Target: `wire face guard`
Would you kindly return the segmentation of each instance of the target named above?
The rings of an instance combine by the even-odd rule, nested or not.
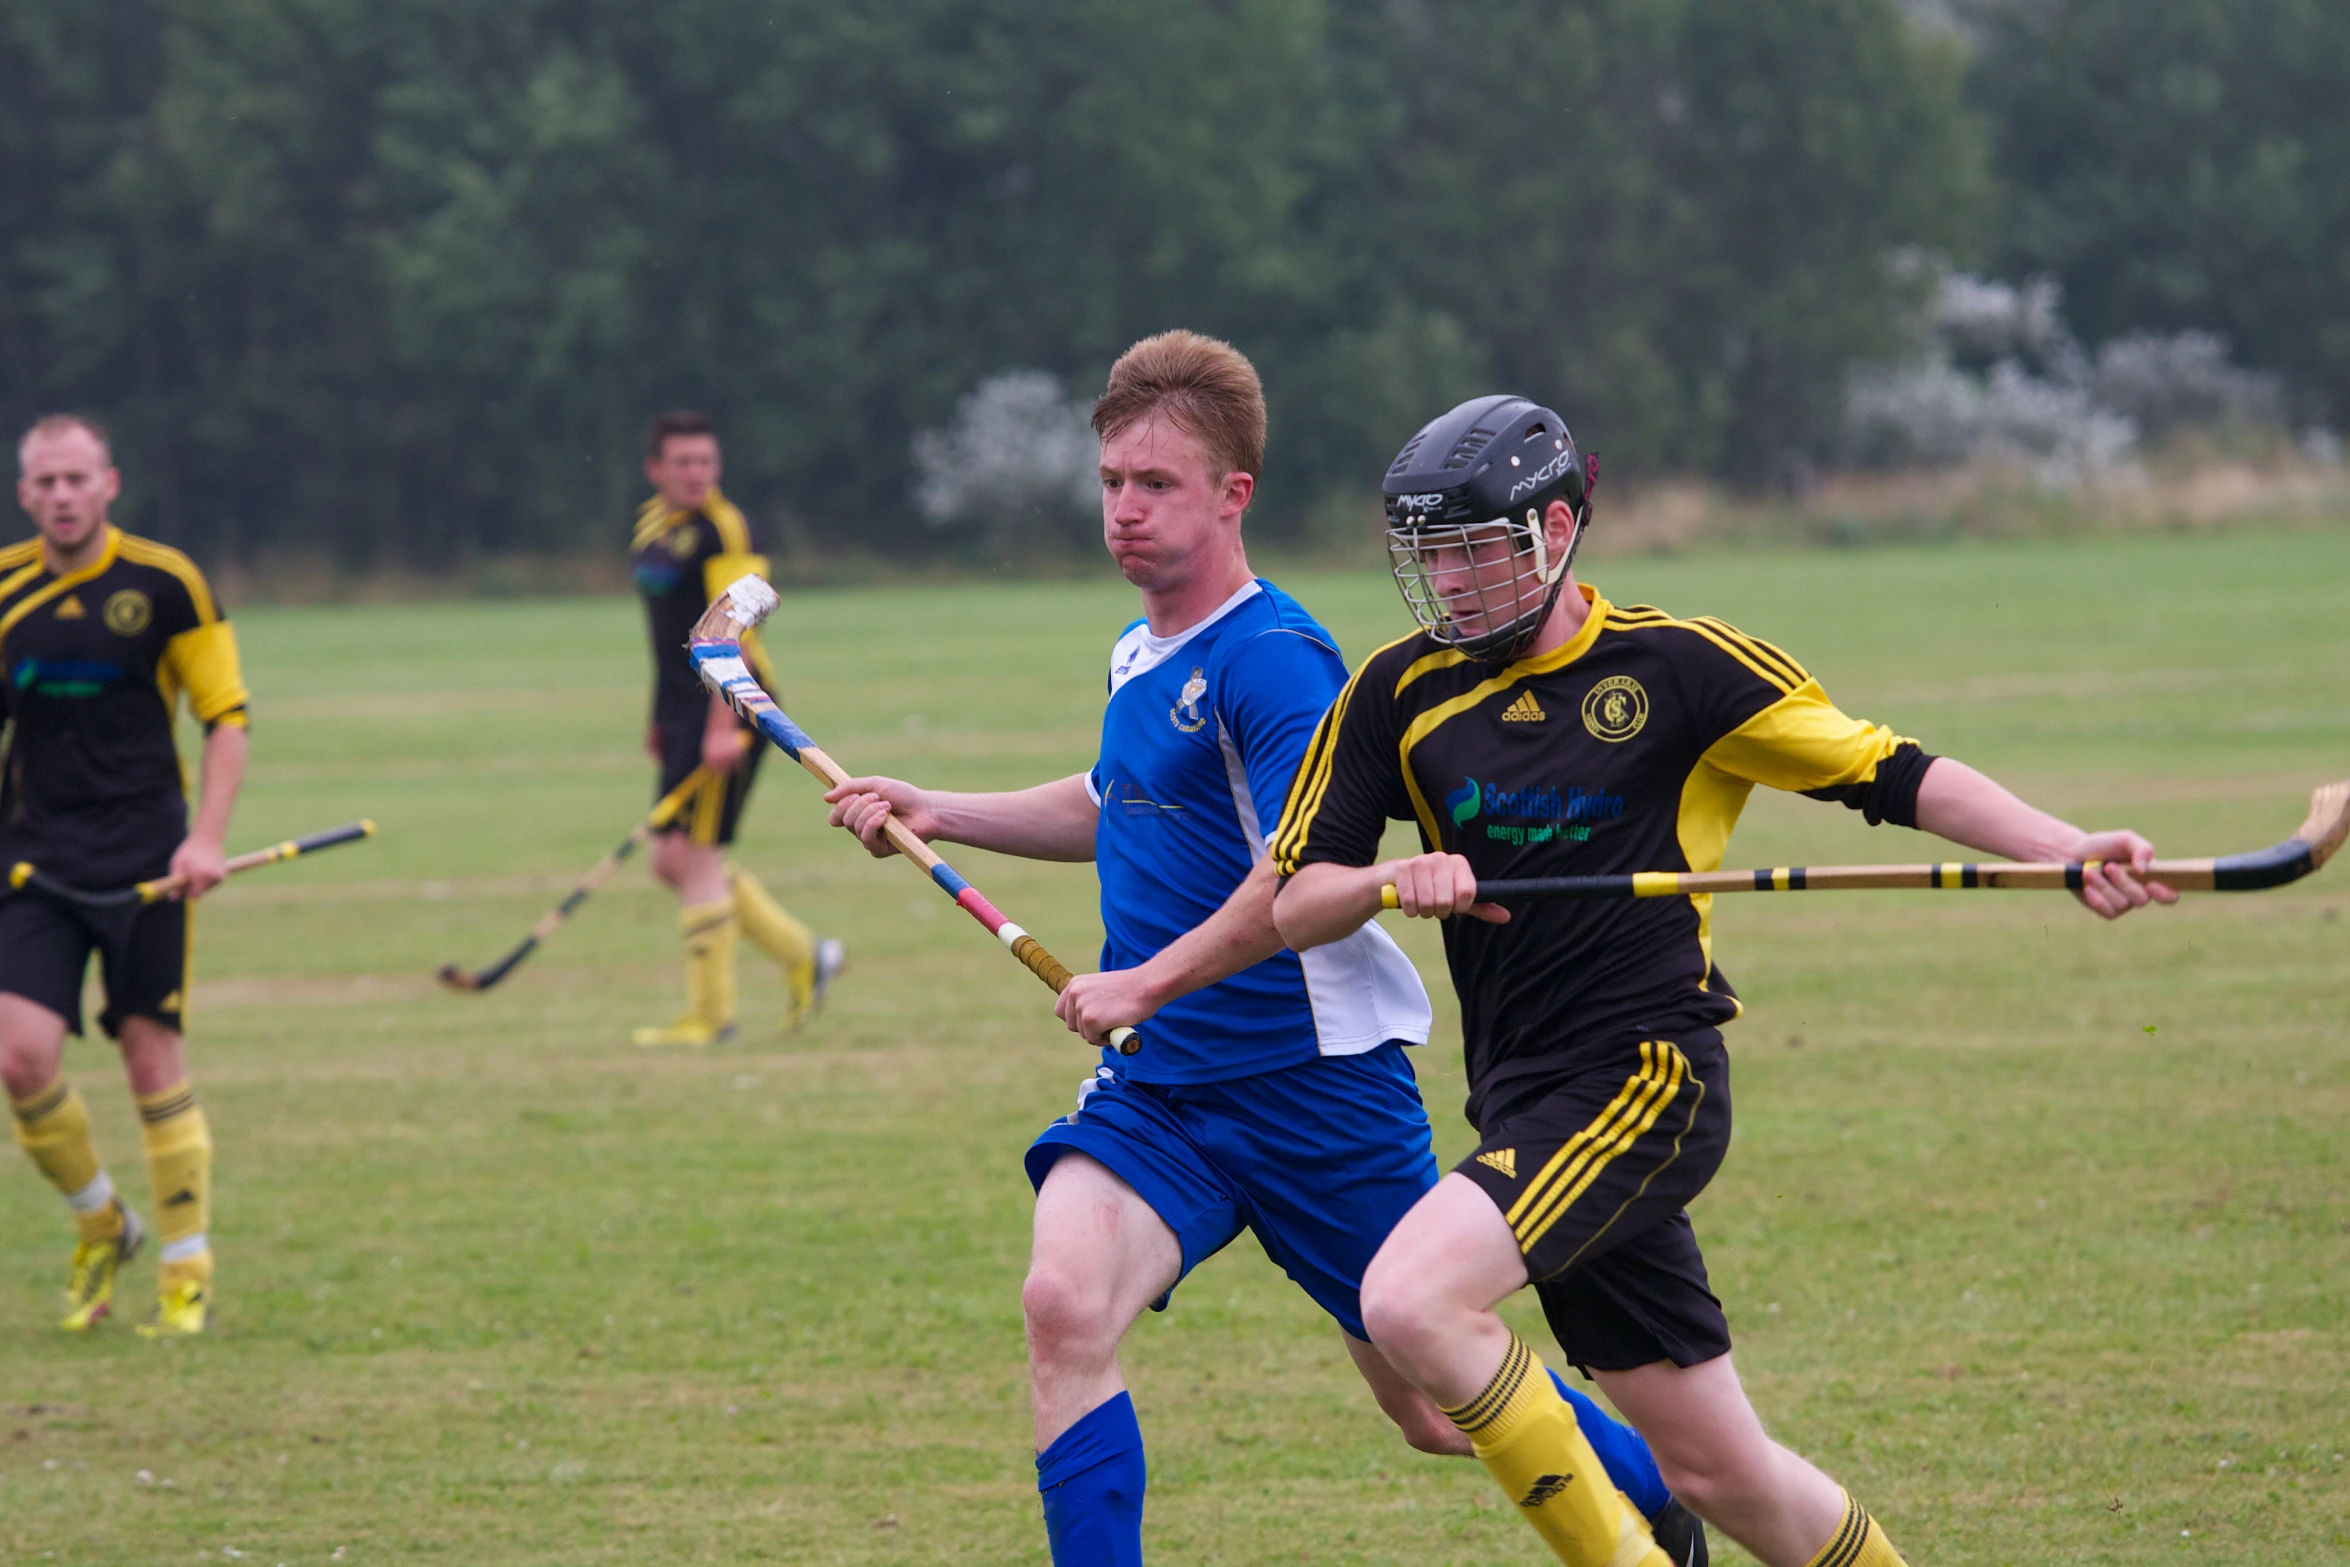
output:
[[[1556,600],[1586,519],[1578,516],[1571,545],[1554,563],[1549,557],[1540,508],[1528,508],[1522,521],[1513,515],[1469,523],[1414,523],[1385,530],[1393,575],[1417,624],[1434,640],[1484,662],[1508,663],[1535,639]]]

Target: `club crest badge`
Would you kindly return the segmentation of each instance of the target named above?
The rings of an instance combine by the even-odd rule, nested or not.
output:
[[[1643,728],[1649,713],[1649,701],[1642,686],[1630,676],[1612,676],[1599,681],[1586,696],[1581,708],[1581,716],[1589,733],[1604,742],[1615,743],[1630,739]]]
[[[1202,667],[1195,666],[1181,690],[1178,704],[1170,710],[1170,719],[1179,731],[1193,733],[1203,728],[1207,717],[1198,706],[1208,691]]]
[[[124,589],[110,596],[103,606],[102,615],[105,623],[112,632],[124,637],[133,637],[144,631],[152,619],[152,603],[146,594],[134,589]]]

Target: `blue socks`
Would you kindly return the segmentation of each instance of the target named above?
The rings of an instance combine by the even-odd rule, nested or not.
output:
[[[1141,1538],[1147,1474],[1143,1443],[1130,1395],[1123,1391],[1083,1416],[1036,1458],[1038,1485],[1053,1563],[1058,1567],[1139,1567],[1143,1560]],[[1645,1441],[1552,1371],[1551,1377],[1614,1484],[1645,1517],[1653,1518],[1671,1498]]]
[[[1549,1373],[1555,1387],[1572,1409],[1582,1431],[1613,1483],[1645,1517],[1652,1520],[1672,1499],[1647,1445],[1637,1432],[1614,1419],[1589,1398],[1569,1386],[1556,1370]]]
[[[1129,1393],[1123,1391],[1084,1415],[1036,1458],[1038,1484],[1053,1563],[1058,1567],[1139,1567],[1143,1560],[1141,1534],[1147,1474],[1142,1439]]]

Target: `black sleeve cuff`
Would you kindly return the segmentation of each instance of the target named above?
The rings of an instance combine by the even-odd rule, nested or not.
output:
[[[1874,777],[1866,783],[1804,791],[1811,798],[1839,802],[1862,813],[1871,827],[1886,823],[1915,828],[1918,795],[1926,772],[1935,759],[1914,743],[1904,743],[1877,766]]]

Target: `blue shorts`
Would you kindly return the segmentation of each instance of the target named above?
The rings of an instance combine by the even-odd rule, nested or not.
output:
[[[1400,1219],[1438,1180],[1428,1120],[1403,1045],[1392,1041],[1364,1054],[1321,1058],[1274,1072],[1203,1084],[1136,1083],[1105,1067],[1081,1089],[1078,1110],[1044,1130],[1026,1153],[1026,1173],[1038,1188],[1063,1150],[1082,1151],[1125,1180],[1168,1225],[1180,1243],[1184,1276],[1247,1229],[1255,1233],[1267,1254],[1354,1338],[1367,1339],[1359,1307],[1359,1284],[1368,1262]]]

